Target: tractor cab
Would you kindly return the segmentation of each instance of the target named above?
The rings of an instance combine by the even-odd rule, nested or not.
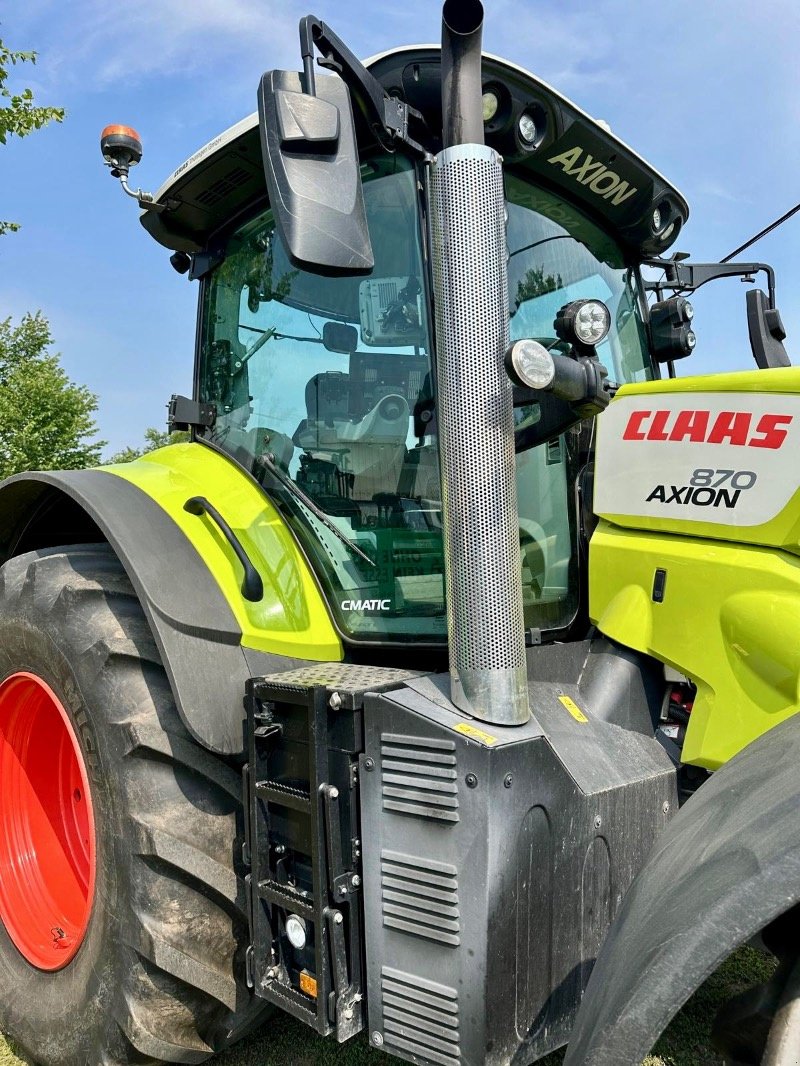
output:
[[[145,209],[141,222],[156,239],[180,256],[191,256],[190,276],[201,281],[195,400],[215,406],[215,423],[197,432],[204,441],[234,458],[279,501],[323,588],[338,629],[347,642],[443,645],[447,638],[433,305],[428,156],[441,148],[442,116],[439,48],[407,46],[368,62],[367,68],[393,100],[401,97],[413,111],[415,142],[386,149],[356,109],[355,124],[360,182],[373,265],[357,273],[315,269],[292,254],[266,193],[257,114],[227,131],[184,164],[155,195],[164,210]],[[553,327],[560,309],[581,300],[602,301],[610,317],[593,353],[608,372],[609,387],[650,379],[659,373],[648,349],[646,301],[638,268],[643,257],[663,251],[678,235],[689,210],[679,193],[609,132],[532,75],[499,59],[483,57],[484,140],[504,156],[510,341],[533,338],[554,353],[570,353],[572,338]],[[581,605],[581,513],[577,485],[590,456],[591,425],[518,388],[514,411],[524,626],[537,642],[585,624],[585,604]]]

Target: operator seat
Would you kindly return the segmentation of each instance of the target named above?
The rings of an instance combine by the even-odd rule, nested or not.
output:
[[[441,504],[441,483],[437,437],[437,427],[436,412],[430,372],[427,372],[413,408],[414,433],[420,443],[408,454],[403,474],[401,491],[403,495],[437,504]]]
[[[371,501],[376,494],[397,492],[401,473],[406,456],[406,443],[411,413],[406,397],[395,393],[379,396],[371,403],[360,390],[356,394],[351,377],[348,373],[330,371],[316,374],[307,383],[305,394],[307,417],[299,424],[292,441],[312,458],[334,464],[341,473],[346,474],[350,498],[356,501]]]

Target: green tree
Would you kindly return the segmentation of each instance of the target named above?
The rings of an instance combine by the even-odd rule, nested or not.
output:
[[[563,287],[561,275],[544,274],[544,267],[531,267],[519,282],[516,297],[516,307],[521,306],[524,302],[555,291]]]
[[[132,461],[147,453],[171,444],[186,443],[190,438],[190,433],[183,431],[175,431],[171,433],[167,431],[160,431],[152,426],[144,431],[145,444],[138,448],[129,446],[114,454],[106,461],[110,463],[124,463]]]
[[[91,441],[98,431],[93,416],[98,407],[97,397],[85,387],[72,383],[61,366],[59,356],[49,351],[53,342],[48,320],[39,311],[34,315],[26,314],[16,327],[9,317],[0,323],[0,478],[27,470],[78,469],[98,464],[104,441]]]
[[[32,51],[12,51],[0,38],[0,144],[5,145],[10,134],[21,138],[43,127],[52,121],[62,122],[65,114],[64,109],[59,107],[37,105],[34,100],[33,92],[29,87],[13,92],[6,83],[12,67],[25,63],[36,64],[36,53]],[[0,221],[0,235],[19,229],[19,223]]]

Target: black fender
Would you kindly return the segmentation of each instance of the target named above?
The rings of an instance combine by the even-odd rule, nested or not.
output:
[[[199,553],[169,515],[148,495],[132,483],[102,470],[24,473],[0,484],[0,562],[30,550],[66,544],[107,540],[121,561],[138,595],[160,651],[180,716],[195,740],[218,754],[235,756],[244,753],[244,684],[250,676],[291,668],[300,662],[294,658],[252,651],[241,646],[241,631],[230,607]]]
[[[573,1030],[564,1066],[639,1066],[667,1025],[696,989],[736,949],[800,900],[800,715],[795,715],[759,738],[711,777],[677,814],[659,838],[646,863],[628,891],[600,951]]]

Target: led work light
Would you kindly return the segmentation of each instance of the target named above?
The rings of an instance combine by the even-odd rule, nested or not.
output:
[[[488,123],[492,121],[498,112],[500,102],[496,93],[490,90],[483,92],[482,101],[482,105],[483,119],[484,123]]]
[[[539,134],[537,123],[533,115],[528,112],[524,112],[521,116],[518,124],[519,134],[523,142],[527,145],[531,146],[535,145]]]
[[[560,339],[575,345],[580,349],[593,348],[603,341],[608,334],[611,326],[611,317],[609,309],[601,300],[575,300],[561,308],[554,322],[554,329]]]
[[[507,371],[514,382],[524,387],[543,390],[552,385],[555,375],[555,364],[552,356],[542,344],[534,340],[524,339],[513,343],[507,351],[506,360]]]
[[[649,328],[652,353],[659,362],[668,362],[688,356],[692,353],[696,345],[696,335],[690,325],[694,315],[693,305],[684,297],[676,296],[654,304],[650,308]]]

